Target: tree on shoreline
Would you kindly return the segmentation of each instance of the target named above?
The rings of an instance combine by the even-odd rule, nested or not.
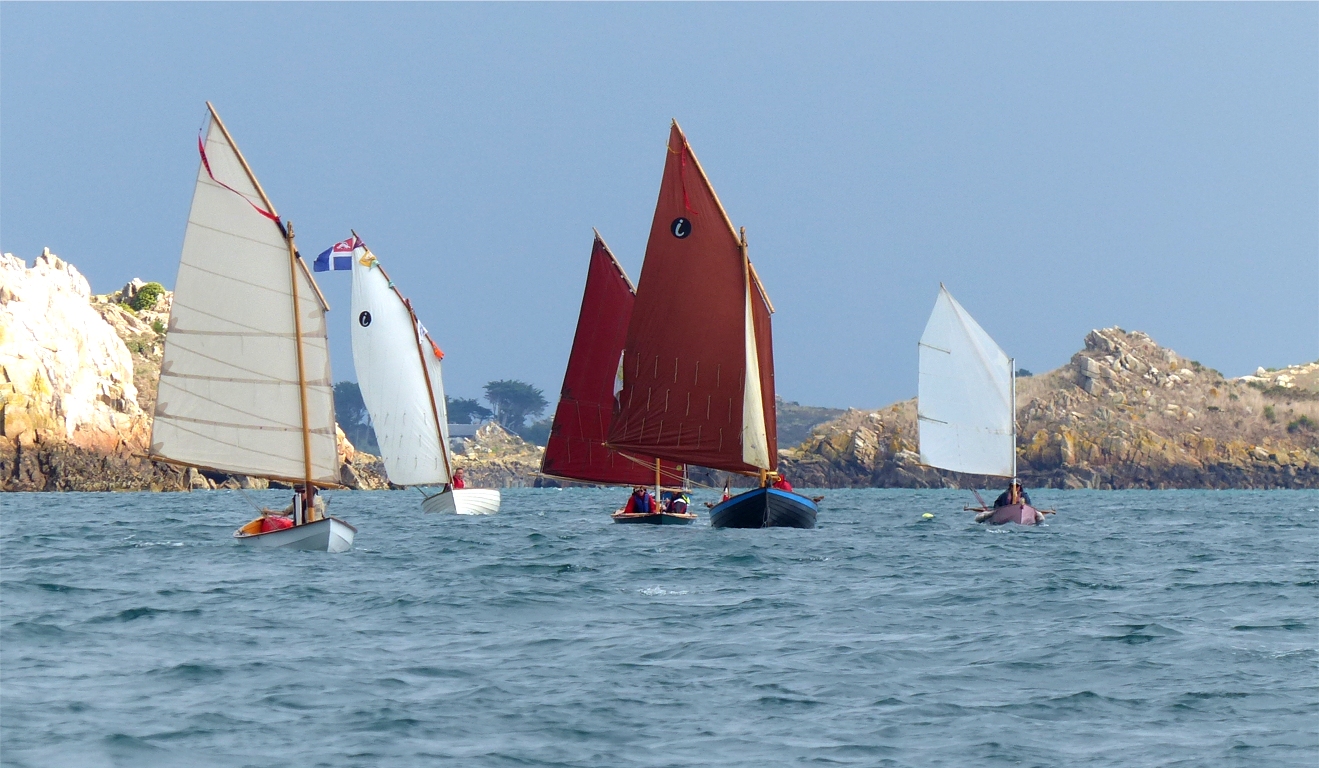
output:
[[[487,400],[494,406],[494,418],[504,427],[514,432],[520,432],[524,427],[527,418],[539,416],[549,404],[541,390],[525,382],[514,380],[499,380],[487,383],[484,388]]]

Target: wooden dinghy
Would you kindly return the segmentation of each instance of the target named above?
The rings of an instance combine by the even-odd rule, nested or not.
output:
[[[200,161],[180,259],[153,416],[149,457],[162,462],[300,485],[292,515],[284,528],[262,532],[262,517],[236,530],[234,540],[246,545],[335,552],[350,550],[356,530],[342,520],[301,513],[316,488],[340,487],[326,317],[329,307],[296,248],[292,223],[281,220],[214,108],[208,102],[209,122],[198,142]]]
[[[463,515],[492,515],[499,511],[501,503],[501,496],[499,491],[491,489],[447,489],[438,493],[427,495],[422,503],[423,512],[432,513],[443,513]]]
[[[623,524],[674,525],[688,525],[699,518],[695,513],[674,513],[662,511],[646,514],[637,514],[627,513],[620,509],[612,514],[613,522]]]
[[[1035,508],[1030,503],[1005,504],[992,507],[985,503],[978,493],[973,491],[979,503],[976,507],[963,507],[967,511],[976,512],[975,522],[994,525],[1013,523],[1024,525],[1036,525],[1044,522],[1046,515],[1055,514],[1055,510],[1042,510]]]
[[[257,518],[238,529],[233,535],[240,543],[260,547],[278,547],[300,550],[322,551],[334,553],[347,551],[352,548],[356,531],[355,527],[336,517],[328,517],[289,528],[267,531],[261,531],[264,518]]]
[[[660,485],[684,483],[684,467],[640,453],[622,453],[604,443],[616,408],[615,391],[627,331],[635,299],[635,288],[599,233],[595,232],[585,288],[574,338],[540,471],[545,476],[592,484],[618,486],[644,486],[653,482],[658,498]],[[661,525],[685,525],[696,519],[696,515],[661,512],[649,514],[624,514],[622,508],[612,516],[615,522]]]

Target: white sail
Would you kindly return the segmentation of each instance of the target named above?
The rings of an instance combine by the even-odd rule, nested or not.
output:
[[[1010,359],[941,284],[935,306],[919,343],[918,423],[921,461],[925,464],[957,472],[1010,477],[1014,472],[1015,431],[1013,409],[1013,380]]]
[[[764,403],[760,377],[761,373],[752,305],[752,287],[748,276],[745,298],[744,329],[746,362],[744,385],[742,436],[743,462],[766,470],[771,467],[768,445],[768,438],[764,415]]]
[[[389,479],[400,486],[450,483],[446,414],[440,360],[428,338],[421,337],[413,316],[369,251],[360,249],[354,253],[351,333],[354,363],[360,389],[371,419]]]
[[[205,138],[206,163],[201,163],[185,235],[166,340],[152,430],[151,453],[165,459],[239,474],[300,480],[307,474],[292,282],[296,274],[304,360],[312,480],[329,483],[339,482],[325,307],[304,265],[292,270],[288,243],[278,222],[262,214],[266,204],[216,120],[212,119]]]

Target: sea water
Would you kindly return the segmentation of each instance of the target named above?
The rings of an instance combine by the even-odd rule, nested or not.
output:
[[[330,510],[359,527],[355,549],[339,555],[242,547],[230,535],[252,512],[238,493],[4,495],[0,517],[0,761],[6,766],[939,766],[1307,766],[1319,763],[1319,492],[1034,492],[1038,506],[1058,508],[1045,526],[991,528],[971,522],[965,491],[827,490],[817,529],[711,530],[705,517],[692,527],[622,526],[609,521],[626,490],[524,490],[504,491],[502,512],[489,518],[424,515],[414,492],[330,493]],[[261,503],[284,504],[286,492],[253,493]]]

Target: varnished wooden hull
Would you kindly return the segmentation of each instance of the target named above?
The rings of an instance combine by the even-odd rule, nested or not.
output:
[[[624,513],[620,510],[611,515],[615,523],[626,524],[671,525],[689,525],[697,519],[697,514],[675,514],[664,512],[659,512],[647,514],[632,514]]]

